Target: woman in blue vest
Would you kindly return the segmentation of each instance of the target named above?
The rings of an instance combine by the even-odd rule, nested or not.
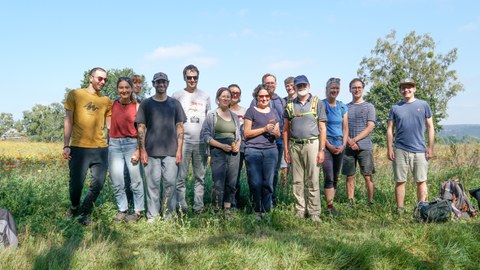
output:
[[[326,214],[329,215],[336,216],[338,213],[334,207],[334,200],[343,159],[343,155],[348,136],[348,125],[347,106],[342,102],[337,100],[340,90],[340,78],[330,78],[326,84],[326,99],[322,100],[324,101],[327,118],[327,137],[325,155],[325,159],[323,163],[324,185],[324,191],[327,204],[327,209]]]

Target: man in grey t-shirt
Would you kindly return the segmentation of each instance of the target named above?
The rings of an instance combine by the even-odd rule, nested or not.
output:
[[[304,218],[307,213],[314,222],[321,222],[320,215],[321,206],[320,201],[319,178],[320,166],[323,162],[325,157],[326,125],[326,117],[325,108],[323,102],[318,102],[318,98],[313,96],[309,93],[310,85],[307,77],[303,75],[299,75],[293,80],[298,97],[287,103],[284,115],[284,128],[283,130],[284,154],[285,161],[292,164],[293,186],[295,201],[296,218]]]
[[[342,174],[346,175],[346,182],[347,194],[349,201],[349,206],[353,208],[354,202],[355,178],[357,162],[359,165],[360,171],[364,178],[368,197],[368,201],[371,205],[373,201],[374,185],[372,176],[375,172],[373,153],[373,145],[370,135],[375,125],[375,108],[371,103],[364,101],[363,96],[365,83],[359,78],[355,78],[349,83],[350,92],[352,95],[352,101],[347,105],[348,109],[348,123],[349,133],[347,141],[347,145],[343,161]]]
[[[412,79],[405,79],[400,82],[399,89],[403,97],[403,100],[392,106],[388,117],[387,134],[387,141],[388,157],[393,163],[395,186],[395,194],[397,206],[396,212],[400,215],[405,213],[404,205],[405,187],[408,171],[412,171],[414,180],[417,186],[417,201],[422,202],[427,201],[427,183],[428,161],[433,157],[434,137],[434,128],[432,114],[430,107],[427,102],[415,98],[416,84]],[[428,140],[428,147],[425,143],[425,128],[427,128]],[[395,143],[393,148],[394,129],[395,131]]]
[[[190,161],[192,162],[193,174],[195,179],[194,188],[194,202],[193,209],[195,213],[200,213],[205,205],[203,201],[205,185],[205,175],[207,159],[205,148],[205,143],[200,140],[200,133],[208,111],[211,109],[210,98],[207,93],[197,88],[199,76],[199,71],[197,67],[193,65],[187,65],[183,71],[183,76],[187,87],[174,93],[172,97],[180,102],[187,116],[187,120],[184,126],[183,159],[178,171],[176,189],[178,210],[184,215],[188,208],[185,197],[186,189],[186,179],[188,172]]]

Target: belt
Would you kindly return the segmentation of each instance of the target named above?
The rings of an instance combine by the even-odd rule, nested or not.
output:
[[[343,141],[343,137],[337,137],[327,136],[327,139],[337,141]]]
[[[293,139],[289,139],[294,143],[299,144],[308,144],[313,143],[318,140],[318,138],[310,139],[299,139],[291,138]]]

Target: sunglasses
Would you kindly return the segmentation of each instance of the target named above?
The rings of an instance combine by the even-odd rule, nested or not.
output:
[[[186,79],[189,80],[193,80],[197,81],[198,80],[198,76],[186,76]]]
[[[232,97],[238,97],[242,94],[240,92],[232,92]]]
[[[259,99],[264,98],[270,98],[270,95],[259,95],[257,96]]]
[[[106,84],[108,81],[108,79],[100,76],[94,77],[93,75],[92,77],[98,80],[98,82],[100,82],[104,81]]]
[[[152,84],[159,84],[166,83],[169,81],[161,79],[160,80],[152,81]]]

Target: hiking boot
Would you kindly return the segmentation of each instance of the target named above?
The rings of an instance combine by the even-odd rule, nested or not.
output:
[[[332,208],[328,208],[326,211],[326,215],[329,216],[336,217],[341,214],[340,213],[339,211],[338,211],[333,207]]]
[[[141,214],[133,213],[132,214],[125,217],[124,221],[128,223],[129,222],[138,222],[142,217],[142,215]]]
[[[120,222],[125,221],[125,218],[127,214],[127,211],[121,212],[120,210],[116,215],[114,219],[112,220],[115,222]]]
[[[70,219],[74,217],[79,215],[79,208],[77,207],[70,207],[65,214],[65,217],[68,219]]]
[[[78,222],[81,224],[85,226],[93,225],[93,221],[91,221],[89,217],[87,215],[81,214],[78,218]]]
[[[305,218],[305,213],[303,212],[296,212],[295,217],[301,219]]]
[[[310,216],[310,218],[313,222],[318,223],[322,223],[322,221],[320,217],[318,216],[320,215],[314,215]]]

